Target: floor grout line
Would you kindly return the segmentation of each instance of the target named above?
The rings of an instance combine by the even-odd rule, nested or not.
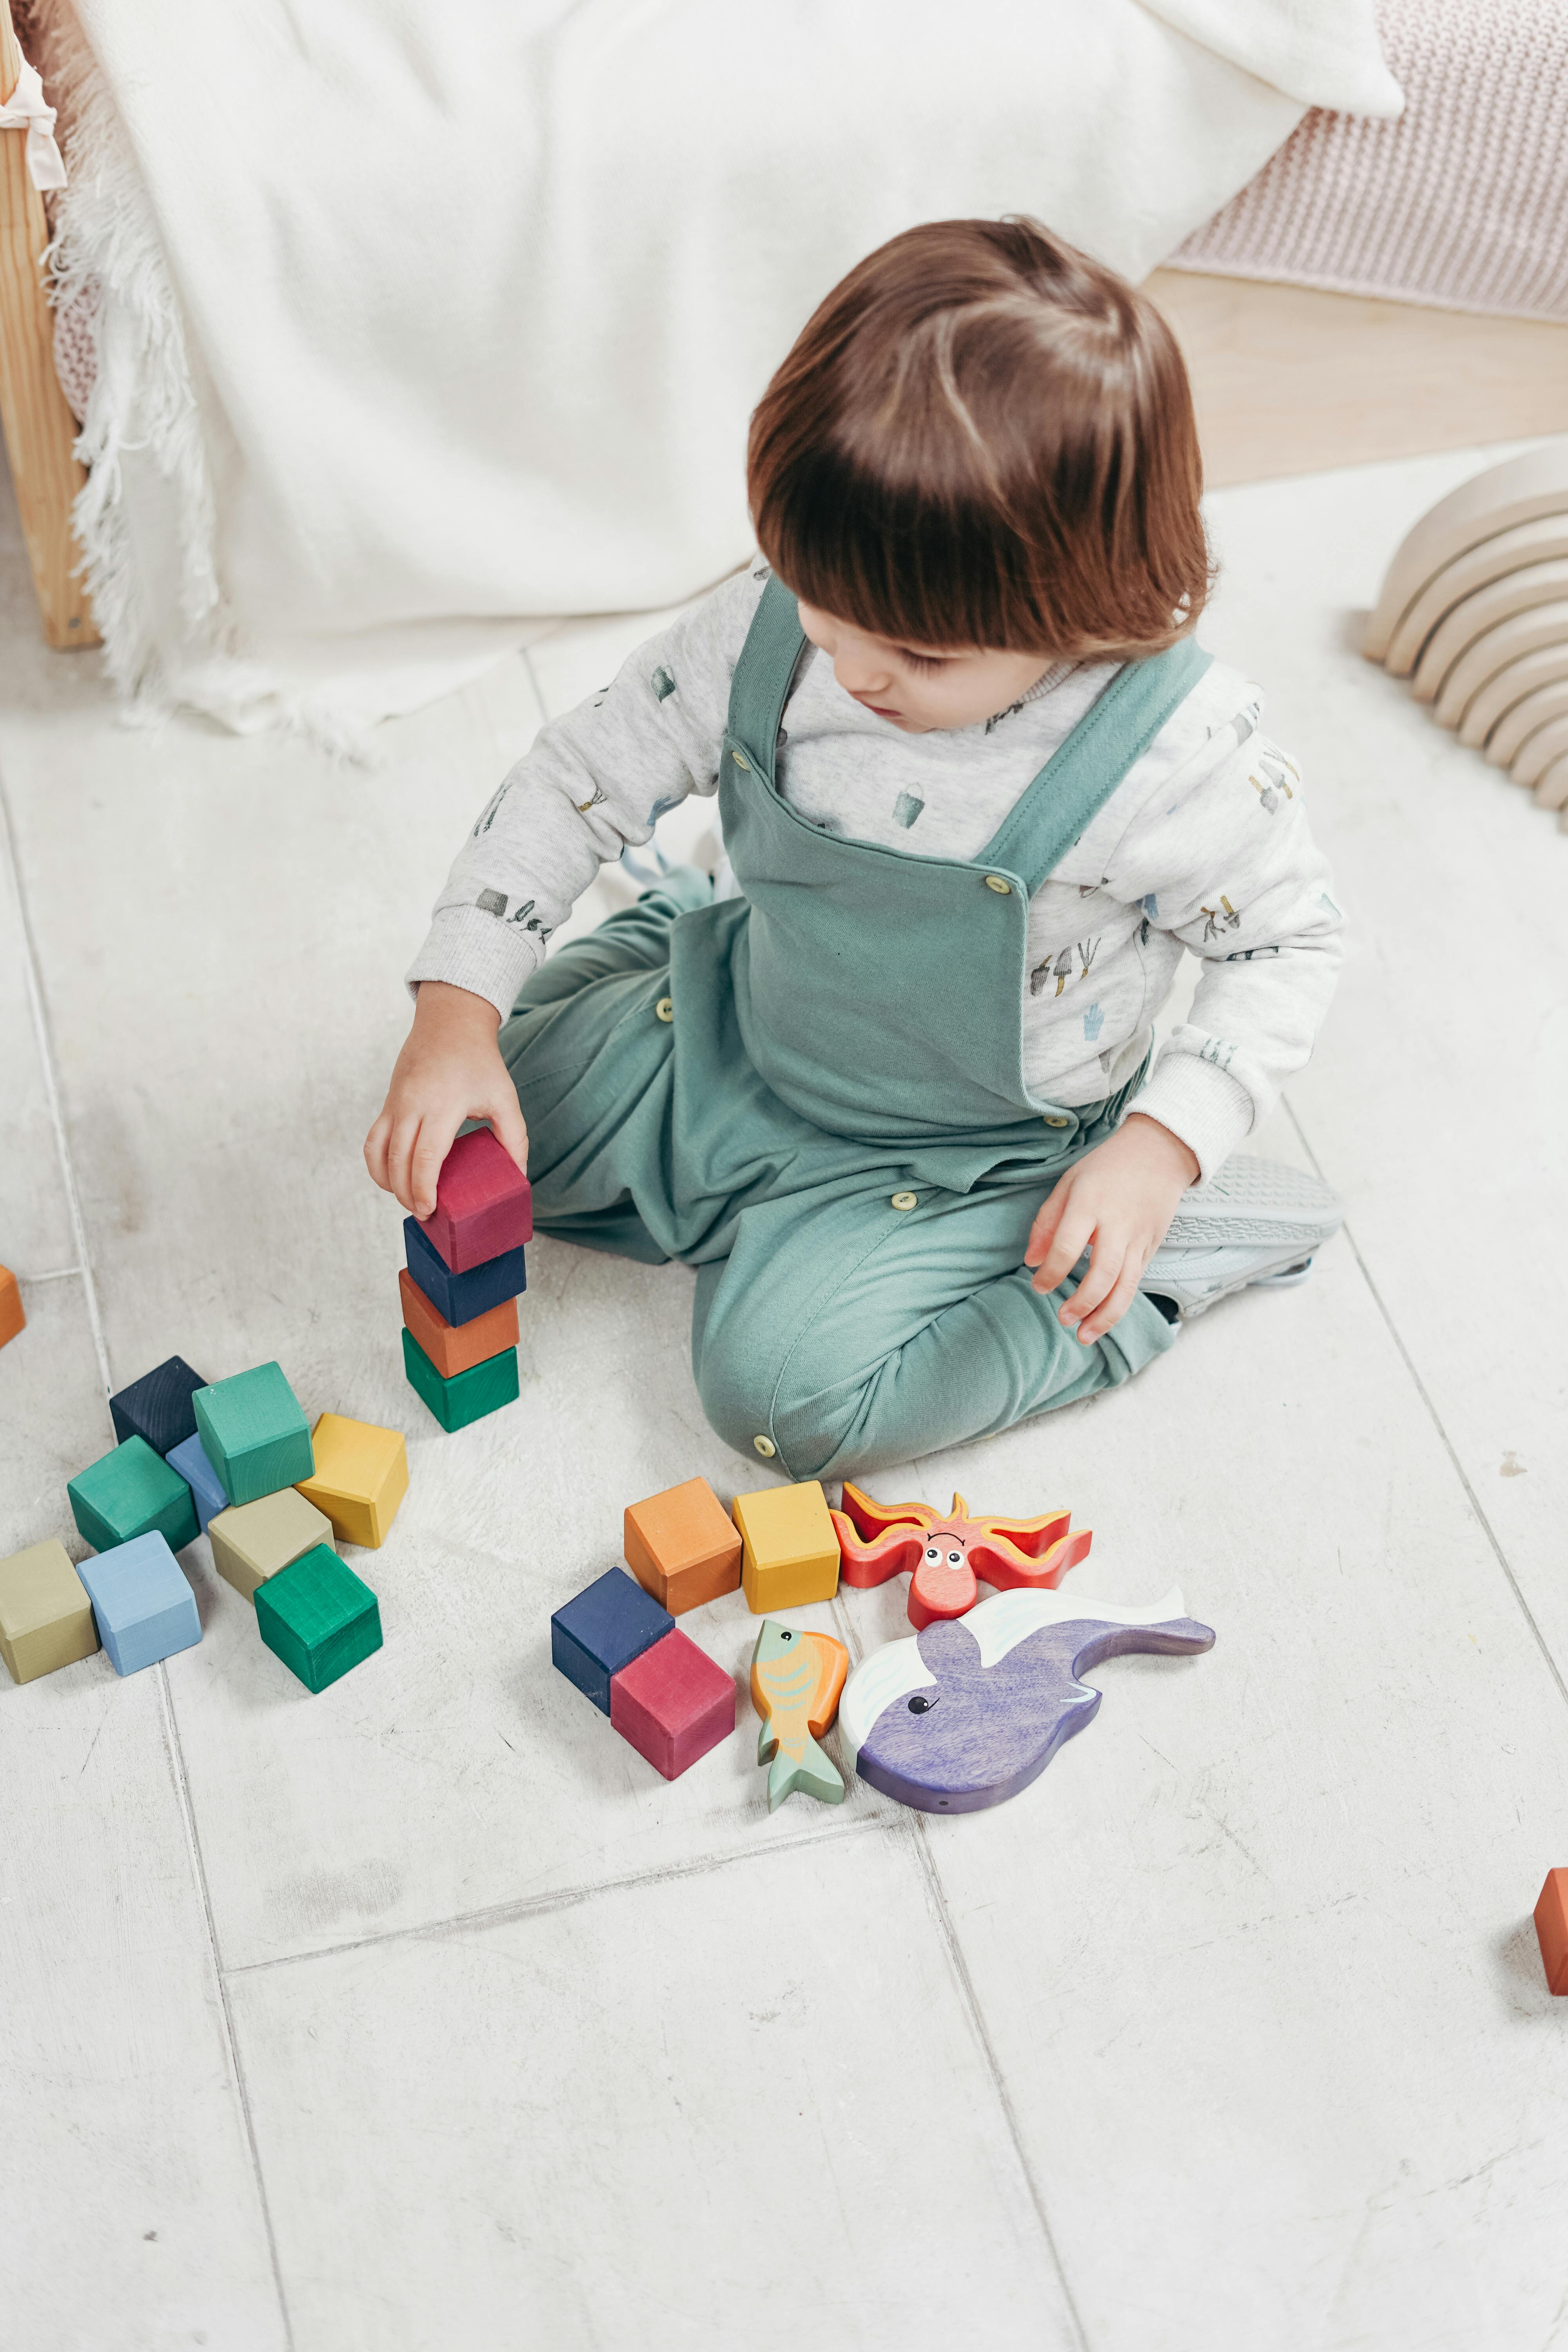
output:
[[[913,1826],[917,1850],[952,1967],[991,2080],[1043,2238],[1073,2326],[1079,2352],[1089,2352],[1089,2339],[1053,2231],[1043,2193],[1027,2155],[1018,2117],[962,1946],[921,1814],[916,1812]]]
[[[78,1265],[47,1280],[72,1274],[79,1276],[107,1405],[114,1386],[61,1098],[41,985],[41,968],[30,918],[8,796],[0,774],[0,831],[16,892],[23,946],[23,968],[37,1048],[78,1255]],[[221,2020],[226,2059],[240,2110],[287,2347],[292,2352],[292,2329],[247,2088],[239,2061],[214,1916],[165,1664],[160,1661],[155,1668],[166,1752],[205,1922]]]
[[[602,1895],[704,1875],[776,1854],[837,1842],[879,1829],[900,1834],[903,1823],[882,1813],[870,1813],[855,1820],[833,1823],[760,1845],[692,1857],[686,1862],[625,1873],[616,1876],[552,1890],[536,1896],[517,1898],[437,1920],[418,1922],[292,1953],[237,1964],[222,1971],[228,1980],[402,1942],[429,1940],[550,1914],[588,1903]]]
[[[17,1282],[24,1286],[36,1286],[66,1280],[82,1278],[81,1266],[70,1266],[30,1275],[14,1269]]]
[[[1341,1231],[1474,1514],[1562,1698],[1568,1706],[1568,1684],[1545,1636],[1530,1606],[1501,1543],[1463,1465],[1444,1420],[1421,1375],[1347,1221]],[[1301,1146],[1321,1180],[1328,1181],[1292,1105],[1287,1099],[1285,1107]]]
[[[15,887],[23,947],[23,971],[32,1024],[65,1192],[89,1326],[106,1398],[112,1393],[112,1381],[85,1226],[67,1134],[41,983],[41,967],[32,927],[8,795],[0,774],[0,827]]]

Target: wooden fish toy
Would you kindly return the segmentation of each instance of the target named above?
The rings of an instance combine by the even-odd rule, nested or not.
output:
[[[912,1809],[963,1812],[995,1805],[1030,1785],[1067,1739],[1088,1726],[1100,1706],[1101,1692],[1083,1685],[1079,1676],[1107,1658],[1129,1652],[1179,1654],[1206,1651],[1215,1642],[1214,1631],[1186,1616],[1181,1593],[1173,1590],[1153,1606],[1126,1608],[1043,1591],[1005,1591],[973,1609],[960,1622],[934,1622],[916,1636],[887,1644],[862,1662],[848,1680],[839,1709],[840,1732],[861,1779]]]
[[[834,1721],[850,1663],[846,1646],[829,1635],[765,1619],[759,1632],[750,1672],[752,1701],[764,1719],[758,1738],[758,1763],[769,1763],[768,1801],[770,1813],[797,1789],[825,1803],[839,1803],[845,1796],[844,1782],[831,1759],[816,1743]]]
[[[845,1480],[842,1509],[830,1513],[840,1545],[842,1581],[857,1586],[875,1586],[907,1570],[911,1572],[907,1614],[916,1629],[966,1614],[978,1601],[978,1579],[999,1590],[1051,1588],[1090,1550],[1092,1530],[1068,1531],[1070,1512],[1060,1507],[1031,1519],[970,1516],[965,1497],[955,1493],[951,1514],[945,1518],[924,1504],[882,1505]]]

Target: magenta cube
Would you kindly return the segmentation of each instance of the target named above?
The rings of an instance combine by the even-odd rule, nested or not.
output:
[[[610,1717],[613,1727],[668,1780],[674,1780],[733,1730],[738,1697],[734,1679],[677,1628],[668,1633],[610,1679]]]
[[[437,1181],[436,1211],[419,1227],[451,1273],[465,1273],[528,1242],[532,1236],[531,1185],[489,1129],[478,1129],[455,1139]]]

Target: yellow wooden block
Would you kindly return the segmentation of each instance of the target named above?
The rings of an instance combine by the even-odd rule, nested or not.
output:
[[[332,1530],[329,1518],[291,1487],[287,1487],[246,1505],[233,1506],[211,1517],[207,1528],[215,1564],[222,1575],[253,1604],[257,1587],[320,1543],[331,1544]]]
[[[312,1477],[300,1483],[296,1490],[327,1515],[339,1539],[371,1548],[380,1547],[409,1484],[405,1446],[403,1433],[326,1412],[320,1416],[312,1432],[315,1468]]]
[[[100,1645],[90,1602],[70,1558],[58,1539],[50,1538],[0,1561],[0,1654],[14,1680],[21,1684],[93,1654]]]
[[[742,1537],[742,1587],[752,1613],[763,1614],[833,1597],[837,1589],[841,1552],[820,1482],[809,1481],[785,1487],[773,1487],[735,1497],[732,1515]]]

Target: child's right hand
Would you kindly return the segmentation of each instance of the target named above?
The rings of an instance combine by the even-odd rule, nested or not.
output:
[[[422,1220],[434,1213],[438,1175],[460,1125],[468,1118],[486,1119],[521,1172],[526,1174],[528,1139],[515,1088],[496,1044],[500,1014],[486,999],[448,984],[426,981],[419,986],[413,1025],[395,1066],[384,1105],[365,1139],[364,1160],[375,1183],[393,1193],[406,1212]]]

